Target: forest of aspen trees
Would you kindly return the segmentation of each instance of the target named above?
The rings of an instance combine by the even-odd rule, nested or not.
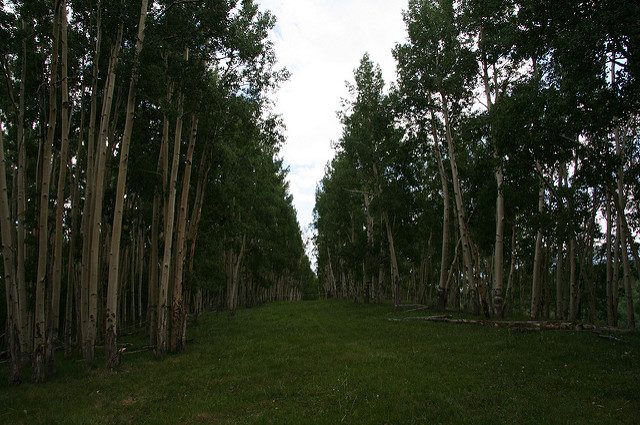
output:
[[[496,318],[510,317],[635,329],[640,308],[640,3],[632,1],[532,0],[410,0],[403,14],[408,38],[393,49],[398,79],[385,83],[379,66],[367,54],[362,59],[341,110],[342,136],[335,142],[336,154],[317,189],[315,213],[317,270],[325,296],[367,303],[392,300],[395,305],[416,304]]]
[[[0,0],[0,213],[1,249],[0,359],[11,386],[27,381],[41,384],[61,374],[59,365],[77,361],[84,368],[118,369],[128,348],[122,339],[134,334],[156,358],[184,352],[199,316],[209,309],[224,312],[226,321],[202,320],[225,328],[225,336],[248,352],[256,349],[269,366],[267,342],[287,348],[277,361],[312,363],[324,354],[313,351],[316,343],[330,341],[337,325],[321,325],[318,318],[334,308],[337,316],[386,308],[353,304],[393,305],[398,316],[407,309],[446,311],[448,319],[456,315],[484,317],[509,324],[544,324],[553,329],[604,329],[612,335],[636,330],[640,305],[640,3],[627,0],[410,0],[404,6],[405,40],[395,45],[396,78],[386,82],[374,56],[363,55],[337,111],[342,131],[316,191],[313,255],[310,259],[289,186],[290,174],[281,150],[286,141],[284,118],[276,113],[275,94],[291,77],[275,55],[276,17],[256,0]],[[238,310],[276,301],[298,301],[316,297],[349,301],[287,306],[277,322],[265,312],[252,313],[276,327],[261,340],[244,330]],[[357,354],[348,325],[360,326],[365,317],[353,317],[353,323],[345,324],[347,345],[330,355]],[[218,328],[198,331],[207,345]],[[331,356],[331,372],[343,371]],[[201,360],[206,367],[223,356]],[[313,324],[303,336],[300,323]]]
[[[107,369],[116,367],[121,360],[118,333],[145,330],[149,346],[157,357],[182,351],[186,342],[189,317],[212,307],[230,311],[274,300],[298,300],[314,277],[288,189],[287,172],[279,153],[284,140],[281,118],[273,114],[270,96],[288,76],[287,70],[276,68],[273,46],[267,37],[276,20],[269,12],[261,12],[253,0],[142,0],[138,1],[64,0],[0,1],[0,226],[2,237],[2,286],[6,301],[0,308],[0,350],[9,363],[9,382],[15,384],[27,379],[42,383],[55,373],[55,358],[81,355],[88,368],[104,356]]]

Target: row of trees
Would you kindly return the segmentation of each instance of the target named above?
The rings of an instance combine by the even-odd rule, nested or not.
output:
[[[624,1],[435,0],[410,0],[404,18],[409,38],[393,50],[397,65],[397,81],[387,91],[379,69],[367,55],[362,59],[342,112],[343,135],[336,144],[336,154],[317,190],[315,216],[318,273],[327,295],[363,301],[392,299],[396,305],[408,301],[502,317],[508,313],[539,319],[605,321],[613,327],[623,315],[626,327],[634,329],[638,303],[638,232],[640,228],[640,4]]]
[[[107,368],[120,363],[117,335],[122,325],[145,325],[157,356],[184,349],[188,313],[223,305],[230,310],[274,299],[299,299],[304,284],[313,278],[286,182],[286,171],[278,157],[284,134],[279,118],[270,115],[269,95],[288,75],[274,67],[275,57],[267,34],[275,22],[273,15],[260,11],[252,0],[150,1],[51,0],[6,2],[0,9],[0,80],[0,209],[6,314],[4,342],[10,357],[9,381],[20,383],[23,365],[31,359],[33,381],[42,382],[54,372],[55,348],[63,345],[68,356],[79,347],[88,366],[95,364],[96,347],[104,345]]]

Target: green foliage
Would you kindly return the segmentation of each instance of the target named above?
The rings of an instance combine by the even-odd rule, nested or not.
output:
[[[237,255],[246,239],[246,249],[239,268],[241,282],[255,291],[272,288],[278,280],[296,296],[316,284],[287,184],[288,172],[279,153],[286,137],[281,118],[272,114],[271,95],[289,75],[286,70],[277,68],[274,47],[269,35],[275,24],[275,17],[252,0],[149,1],[142,51],[136,58],[141,1],[113,1],[65,0],[68,17],[68,92],[71,112],[69,158],[59,159],[63,137],[60,124],[53,135],[53,186],[60,162],[69,161],[68,190],[63,191],[63,200],[51,195],[51,204],[63,205],[63,288],[75,280],[88,284],[81,276],[83,239],[89,234],[74,217],[83,211],[91,184],[88,151],[95,146],[101,127],[107,129],[99,139],[106,144],[102,217],[98,217],[101,260],[98,292],[107,293],[108,249],[102,242],[109,239],[114,215],[117,177],[130,97],[136,101],[129,155],[122,228],[122,254],[142,239],[140,266],[121,264],[120,301],[135,285],[147,285],[159,258],[151,258],[151,243],[156,242],[160,252],[179,231],[164,235],[169,199],[167,158],[173,156],[175,139],[179,148],[175,220],[185,216],[185,306],[191,306],[191,290],[203,289],[222,303],[231,270],[224,261],[231,253]],[[61,83],[55,83],[56,93],[49,93],[49,79],[61,76],[61,58],[52,59],[54,8],[60,1],[16,1],[0,2],[0,116],[7,146],[9,188],[15,187],[20,128],[25,128],[26,168],[26,253],[27,311],[34,311],[34,288],[38,241],[37,224],[42,141],[47,137],[49,98],[56,98],[58,125],[62,120]],[[190,185],[183,188],[187,150],[196,121],[197,127]],[[109,81],[115,82],[112,111],[106,112],[105,87]],[[139,74],[135,97],[128,92],[134,71]],[[110,62],[114,51],[118,53],[114,79],[110,79]],[[25,106],[24,120],[20,118],[18,103],[22,86]],[[135,308],[145,310],[148,288],[139,288],[143,302]],[[195,201],[204,192],[204,201],[200,215]],[[16,193],[9,193],[12,209],[17,209]],[[104,306],[101,297],[98,306],[100,321]],[[180,211],[183,194],[187,200],[186,209]],[[76,243],[74,250],[69,249],[71,239]],[[60,69],[49,69],[57,61]],[[160,153],[164,144],[169,152]],[[53,257],[51,245],[47,256]],[[80,301],[70,298],[75,306]]]
[[[553,283],[559,248],[565,260],[565,273],[559,279],[569,297],[568,247],[570,239],[576,238],[575,261],[588,263],[589,230],[594,207],[598,210],[593,239],[596,247],[602,246],[602,230],[598,224],[604,215],[605,196],[616,196],[619,177],[627,204],[625,215],[635,238],[640,224],[638,172],[639,133],[638,120],[638,51],[640,6],[635,2],[612,0],[601,2],[582,1],[476,0],[410,0],[403,15],[409,38],[393,50],[399,77],[387,94],[380,73],[367,55],[362,60],[342,113],[343,137],[318,189],[316,211],[318,273],[324,285],[362,280],[371,251],[377,253],[383,280],[389,253],[384,250],[386,237],[379,213],[388,212],[398,252],[404,301],[433,303],[433,297],[421,298],[414,293],[434,291],[438,267],[460,288],[461,252],[455,264],[440,264],[440,243],[435,243],[443,234],[441,173],[449,190],[452,207],[448,260],[452,262],[459,234],[449,163],[453,152],[471,239],[474,272],[489,294],[493,285],[498,189],[504,194],[504,287],[511,262],[514,266],[511,283],[519,288],[518,313],[526,313],[537,232],[541,232],[545,252],[543,276]],[[587,304],[588,271],[576,271],[582,307]],[[368,240],[367,212],[374,212],[374,243]],[[544,294],[545,308],[555,307],[555,289]],[[538,212],[538,192],[544,187],[544,208]],[[362,193],[376,193],[368,207]],[[443,161],[444,171],[438,171],[437,149]],[[606,293],[595,294],[600,309]],[[600,276],[595,285],[603,287],[607,276]],[[637,246],[629,247],[637,255]]]

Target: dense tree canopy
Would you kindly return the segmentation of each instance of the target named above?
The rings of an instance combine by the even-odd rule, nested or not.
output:
[[[252,0],[7,0],[0,3],[0,215],[4,303],[0,303],[0,350],[8,359],[10,384],[21,382],[27,362],[34,382],[43,382],[55,373],[56,348],[63,347],[65,356],[81,355],[88,368],[103,358],[109,370],[121,362],[122,333],[142,332],[157,357],[184,350],[188,326],[206,309],[226,310],[232,318],[240,309],[280,300],[298,301],[313,291],[324,297],[461,311],[501,319],[508,316],[575,324],[585,323],[635,329],[640,306],[640,4],[626,0],[408,0],[404,15],[407,39],[393,48],[398,78],[385,83],[380,67],[364,53],[338,113],[343,130],[317,190],[314,217],[316,274],[298,223],[281,150],[286,141],[283,119],[274,113],[273,95],[290,74],[277,66],[271,34],[277,19]]]
[[[251,0],[105,2],[77,0],[47,1],[8,1],[0,9],[2,83],[0,87],[1,153],[0,180],[6,323],[6,343],[11,355],[11,382],[20,382],[22,364],[30,358],[34,381],[43,381],[54,372],[54,348],[63,342],[66,355],[79,348],[89,366],[94,362],[96,345],[105,345],[107,367],[119,364],[118,328],[145,327],[157,355],[180,351],[185,345],[188,313],[198,314],[205,308],[251,306],[271,300],[297,300],[314,278],[294,210],[280,153],[285,134],[280,118],[271,113],[270,95],[289,75],[275,66],[275,55],[268,34],[276,19]]]
[[[425,304],[501,317],[508,314],[560,320],[602,322],[634,328],[638,305],[638,155],[640,148],[637,66],[640,8],[635,2],[571,2],[410,0],[404,14],[408,39],[394,48],[398,80],[386,88],[376,67],[366,55],[354,75],[355,85],[343,111],[343,136],[337,144],[337,152],[317,190],[315,215],[318,274],[327,295],[366,301],[369,291],[379,294],[377,299]]]

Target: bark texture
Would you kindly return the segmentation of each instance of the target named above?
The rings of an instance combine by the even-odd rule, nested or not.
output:
[[[121,145],[115,203],[109,259],[109,271],[106,310],[106,362],[108,369],[117,366],[120,362],[116,346],[117,332],[117,313],[119,265],[122,224],[129,156],[129,152],[136,106],[136,96],[141,52],[143,48],[145,33],[145,28],[148,6],[148,0],[142,0],[141,5],[137,36],[127,102],[125,125]]]

